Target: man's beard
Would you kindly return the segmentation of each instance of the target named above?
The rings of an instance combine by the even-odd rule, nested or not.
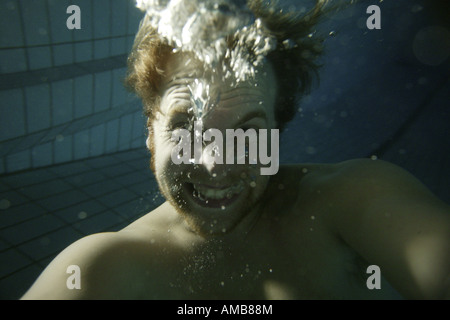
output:
[[[235,228],[252,210],[256,208],[263,199],[264,192],[259,192],[259,196],[255,189],[250,187],[248,182],[245,182],[247,186],[243,192],[247,193],[245,201],[240,200],[240,206],[238,207],[232,212],[235,219],[230,222],[227,218],[227,227],[221,228],[213,232],[209,225],[213,219],[213,215],[218,214],[211,211],[211,216],[206,218],[203,217],[196,212],[197,209],[193,203],[193,199],[185,199],[184,196],[191,196],[185,194],[184,186],[182,182],[167,184],[165,188],[158,182],[161,192],[166,199],[184,220],[192,231],[202,236],[208,236],[228,233],[235,229]]]

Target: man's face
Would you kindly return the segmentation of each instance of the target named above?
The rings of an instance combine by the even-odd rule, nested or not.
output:
[[[176,54],[169,58],[159,112],[152,123],[154,134],[148,144],[153,143],[154,149],[153,157],[155,173],[161,191],[166,198],[186,220],[193,230],[202,234],[220,234],[229,232],[245,217],[251,213],[266,189],[269,178],[260,174],[260,165],[238,164],[212,164],[206,160],[201,164],[174,164],[171,157],[173,149],[177,146],[177,142],[172,140],[173,131],[181,128],[191,130],[191,137],[194,137],[194,121],[198,121],[192,109],[192,87],[196,79],[210,84],[210,91],[216,104],[201,118],[203,131],[210,129],[218,129],[224,138],[225,145],[226,129],[251,129],[273,129],[276,125],[274,116],[275,85],[273,72],[269,66],[260,67],[255,79],[250,82],[233,85],[216,77],[212,80],[211,75],[205,74],[200,65],[196,63],[187,55]]]

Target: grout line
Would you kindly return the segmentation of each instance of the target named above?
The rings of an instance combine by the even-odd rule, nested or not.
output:
[[[17,145],[33,136],[43,135],[37,144],[42,144],[54,140],[49,138],[48,134],[54,131],[60,131],[61,134],[68,135],[73,135],[101,124],[105,122],[105,117],[107,117],[108,121],[114,120],[118,120],[122,117],[136,113],[140,108],[139,103],[124,103],[115,108],[113,113],[109,110],[100,111],[92,114],[77,118],[65,123],[60,124],[52,128],[43,129],[35,132],[6,140],[1,141],[0,144],[9,143],[14,143],[15,146],[10,147],[8,151],[2,154],[7,155],[30,149],[31,146],[24,149]],[[74,88],[75,82],[72,80],[72,98],[74,98]],[[109,119],[109,115],[116,118]],[[74,108],[72,108],[72,114],[74,114]]]
[[[18,175],[26,173],[31,173],[35,171],[43,171],[47,169],[50,169],[65,166],[69,166],[72,164],[78,164],[103,158],[108,158],[115,155],[128,153],[129,152],[136,152],[143,151],[143,154],[131,160],[138,159],[142,157],[148,157],[146,150],[142,150],[145,148],[139,147],[137,148],[132,148],[128,150],[118,151],[93,157],[66,162],[53,165],[45,166],[37,168],[30,168],[20,171],[0,175],[0,177],[6,177]],[[66,177],[70,177],[80,174],[76,173]],[[45,180],[38,182],[40,183],[50,181],[50,180]],[[107,168],[117,164],[104,166]],[[31,186],[36,184],[30,184],[25,186]],[[52,173],[56,176],[60,176],[61,175]],[[7,184],[8,188],[11,185]],[[97,168],[92,168],[95,169]],[[10,188],[13,189],[15,188]]]
[[[50,44],[52,44],[53,43],[52,28],[50,16],[50,11],[48,3],[48,0],[44,2],[44,4],[47,17],[47,27],[49,40]],[[54,59],[55,61],[54,55],[54,51],[53,46],[54,45],[49,45],[50,49],[50,56],[51,66],[53,67],[55,66]]]
[[[20,19],[20,23],[22,31],[22,38],[24,46],[23,47],[19,47],[16,49],[24,49],[25,53],[26,70],[29,71],[30,69],[29,52],[28,48],[32,47],[27,45],[27,40],[25,34],[26,34],[25,25],[23,17],[23,10],[22,5],[20,0],[18,1],[17,2],[18,8],[18,12]],[[16,48],[14,47],[13,47],[14,49]]]
[[[48,264],[47,262],[44,266],[44,261],[49,259],[53,259],[64,249],[54,252],[48,254],[37,260],[30,257],[19,249],[17,248],[13,248],[34,262],[25,265],[11,272],[4,276],[0,277],[0,281],[1,281],[15,274],[19,273],[28,268],[34,265],[41,269],[41,273],[45,269]],[[114,224],[110,227],[103,229],[99,230],[99,233],[103,232],[107,232],[111,229],[115,229],[115,228],[123,226],[125,222],[127,225],[133,221],[133,219],[128,219],[125,221],[120,223]],[[76,232],[80,233],[80,240],[83,236],[87,235],[83,232],[81,232],[73,227],[72,227]],[[63,228],[59,228],[57,231]],[[30,283],[30,287],[31,285],[33,283]]]
[[[39,259],[35,259],[20,249],[21,246],[58,231],[67,227],[71,228],[80,235],[80,238],[87,235],[87,233],[74,225],[80,222],[70,223],[57,215],[53,210],[50,214],[62,222],[62,226],[23,242],[16,244],[12,244],[4,238],[5,243],[10,246],[7,250],[13,249],[16,250],[25,257],[33,262],[22,267],[0,278],[0,281],[33,265],[37,265],[41,270],[44,261],[58,254],[58,252],[53,252]],[[88,200],[82,201],[93,201],[97,202],[106,208],[82,221],[88,221],[106,212],[110,212],[118,217],[122,221],[101,229],[97,232],[103,232],[113,230],[119,227],[125,226],[146,214],[148,212],[139,212],[136,206],[135,214],[128,216],[120,215],[115,209],[105,204],[96,197],[86,194],[83,189],[85,186],[80,188],[72,183],[65,181],[68,184],[73,187],[72,191],[74,190],[79,191],[88,196]],[[120,159],[119,154],[133,153],[137,154],[131,158],[134,160],[143,159],[146,155],[140,148],[135,150],[130,150],[123,152],[119,152],[110,156],[115,160],[115,163],[109,165],[105,168],[116,166],[122,164],[133,170],[130,172],[136,172],[135,168],[127,163],[127,159]],[[101,173],[107,179],[113,179],[127,191],[131,192],[138,200],[143,197],[129,188],[129,184],[120,183],[120,179],[114,179],[115,177],[109,177],[107,174]],[[79,174],[64,176],[55,173],[55,178],[48,181],[52,181],[60,179],[63,180],[68,177],[72,177]],[[45,210],[47,210],[27,196],[23,195],[32,203]],[[129,202],[131,200],[125,200],[117,204],[113,207],[118,207]],[[97,169],[86,163],[89,170],[82,172],[96,171]],[[21,223],[42,217],[42,215],[37,217],[20,222]],[[116,177],[118,178],[131,174],[129,172]],[[68,208],[79,204],[79,203],[66,207]],[[99,183],[97,182],[88,185]]]
[[[28,201],[21,204],[31,203],[37,206],[47,212],[48,210],[42,205],[36,202],[73,191],[77,191],[88,197],[89,200],[83,200],[70,205],[66,207],[62,207],[51,211],[48,213],[59,218],[56,214],[56,212],[76,206],[90,200],[96,201],[103,206],[112,209],[106,204],[98,200],[97,198],[107,195],[108,193],[101,194],[94,197],[86,192],[85,188],[99,183],[100,181],[93,182],[82,186],[81,187],[67,181],[66,179],[80,175],[80,173],[76,173],[68,176],[62,176],[58,174],[55,174],[55,178],[45,182],[48,182],[58,180],[62,180],[67,184],[73,188],[59,193],[55,193],[39,199],[35,200],[31,198],[26,194],[20,191],[21,187],[17,188],[10,188],[10,191],[14,191],[25,197]],[[114,157],[117,162],[116,162],[103,168],[110,168],[121,164],[127,166],[131,171],[112,177],[111,177],[101,171],[100,174],[105,180],[112,179],[124,189],[134,194],[139,199],[141,196],[124,184],[120,183],[120,178],[131,174],[132,173],[136,172],[134,167],[121,160]],[[38,219],[40,216],[23,220],[19,222],[0,229],[0,231],[9,228],[13,227],[32,220]],[[97,169],[87,164],[84,164],[90,169],[81,173],[85,174],[91,171],[98,171]],[[27,187],[33,186],[43,183],[41,182],[31,185],[27,185]],[[122,205],[127,201],[117,204],[117,206]],[[112,191],[110,192],[115,192],[121,188]],[[132,160],[140,159],[138,157]],[[4,184],[9,187],[9,184]],[[62,220],[67,223],[65,219]]]
[[[1,47],[0,50],[1,51],[13,50],[24,49],[26,50],[31,48],[33,49],[35,48],[50,47],[62,45],[76,44],[80,44],[90,42],[92,42],[110,40],[122,38],[126,38],[131,36],[135,37],[135,34],[127,34],[125,35],[118,36],[102,37],[97,38],[93,37],[92,39],[82,40],[65,41],[59,42],[52,42],[49,44],[28,45],[20,46]],[[25,40],[24,38],[24,43],[26,43]]]

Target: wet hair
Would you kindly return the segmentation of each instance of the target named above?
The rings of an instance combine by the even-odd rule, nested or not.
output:
[[[310,90],[313,79],[317,76],[318,66],[316,62],[322,51],[322,39],[311,35],[324,12],[323,8],[328,0],[316,0],[315,6],[306,14],[289,10],[285,11],[279,9],[274,1],[260,0],[247,0],[248,6],[255,16],[261,20],[265,26],[267,32],[277,39],[277,49],[269,53],[266,58],[271,64],[275,73],[277,82],[277,95],[275,103],[275,118],[277,122],[277,127],[282,130],[286,123],[293,119],[296,112],[299,99]],[[169,57],[173,51],[173,47],[169,46],[159,35],[150,23],[150,18],[147,14],[141,22],[131,53],[128,59],[128,71],[125,83],[127,88],[135,93],[142,99],[144,106],[144,113],[149,119],[148,126],[151,131],[151,123],[158,109],[162,92],[161,88],[165,66]],[[233,45],[233,39],[229,39],[229,45]]]
[[[249,1],[249,6],[257,18],[261,19],[265,25],[269,33],[276,37],[277,41],[277,49],[269,53],[266,57],[271,64],[275,73],[277,84],[277,96],[275,102],[275,118],[279,129],[282,130],[286,124],[293,118],[296,113],[299,101],[301,97],[309,92],[314,78],[318,79],[318,71],[319,67],[317,61],[322,52],[322,45],[323,39],[317,36],[313,36],[314,28],[318,23],[324,13],[323,8],[326,4],[326,0],[316,0],[315,6],[310,12],[303,14],[293,11],[284,12],[272,6],[265,5],[268,1]]]

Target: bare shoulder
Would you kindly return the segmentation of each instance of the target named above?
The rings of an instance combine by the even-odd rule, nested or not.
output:
[[[123,233],[129,233],[143,237],[149,238],[160,237],[165,237],[171,233],[167,232],[173,228],[182,223],[180,216],[169,203],[170,202],[165,202],[154,210],[146,214],[142,217],[132,223],[121,231]]]
[[[338,220],[342,221],[342,214],[347,217],[358,216],[364,213],[373,215],[380,214],[388,214],[396,208],[398,212],[403,212],[404,216],[417,211],[410,208],[421,206],[424,212],[449,212],[449,206],[433,194],[421,181],[408,171],[394,164],[382,160],[356,159],[335,164],[323,165],[313,169],[309,179],[305,177],[308,186],[312,189],[320,191],[326,202],[333,205]]]
[[[399,182],[407,180],[410,182],[419,182],[413,175],[404,169],[392,163],[383,160],[361,159],[354,159],[338,163],[333,165],[335,172],[340,174],[339,178],[364,180],[362,181],[378,179],[379,180],[386,180],[390,182],[398,181]]]
[[[367,261],[380,266],[384,276],[391,282],[402,295],[408,298],[440,298],[449,292],[447,280],[450,263],[450,207],[436,196],[418,179],[406,170],[388,162],[377,160],[353,160],[331,165],[313,180],[317,188],[324,190],[322,206],[334,209],[327,211],[329,218],[328,225],[335,234]]]
[[[433,197],[432,193],[415,177],[406,170],[392,163],[380,160],[362,159],[354,159],[334,164],[310,165],[302,165],[306,170],[311,172],[305,180],[310,183],[327,190],[331,190],[341,195],[347,192],[355,196],[367,194],[372,198],[374,193],[396,194],[403,193],[419,193],[423,196],[428,196]]]
[[[127,254],[127,249],[131,247],[137,241],[125,234],[117,233],[99,233],[82,238],[71,245],[61,252],[46,268],[32,286],[21,299],[58,299],[104,299],[114,298],[118,297],[109,294],[116,294],[110,290],[112,286],[117,286],[118,282],[124,279],[116,276],[124,267],[125,262],[124,258]]]
[[[354,195],[360,197],[360,199],[370,201],[372,204],[377,198],[381,201],[386,201],[390,198],[401,199],[405,201],[423,201],[435,205],[446,206],[446,204],[439,199],[416,177],[411,173],[405,169],[392,163],[380,160],[360,159],[355,159],[334,165],[335,177],[333,181],[344,191],[350,192]]]
[[[95,234],[80,239],[61,252],[47,267],[22,299],[137,299],[143,296],[152,297],[152,293],[147,288],[158,287],[163,293],[165,284],[160,282],[167,278],[172,260],[182,253],[180,236],[176,238],[178,222],[168,210],[168,205],[163,205],[120,231],[116,232]],[[74,266],[79,273],[80,288],[70,289],[67,283]],[[155,297],[160,293],[155,291]]]

